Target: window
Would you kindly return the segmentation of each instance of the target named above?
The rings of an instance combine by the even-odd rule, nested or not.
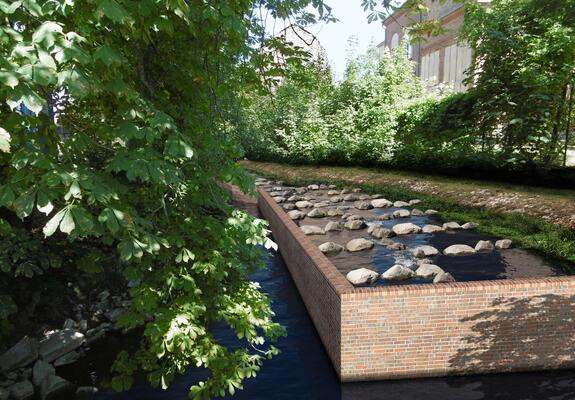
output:
[[[392,51],[393,50],[399,46],[399,35],[400,34],[396,33],[392,36],[390,47]]]

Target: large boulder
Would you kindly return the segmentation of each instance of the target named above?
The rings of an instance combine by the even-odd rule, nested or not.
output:
[[[8,389],[11,397],[10,398],[14,400],[26,400],[32,398],[34,395],[34,388],[31,382],[27,380],[22,381],[11,385]]]
[[[372,284],[376,282],[379,278],[379,274],[371,270],[364,268],[354,270],[350,271],[346,276],[349,282],[356,286],[363,285]]]
[[[71,364],[79,360],[81,356],[81,354],[76,351],[73,351],[59,358],[54,361],[54,367],[58,367]]]
[[[319,248],[320,251],[325,254],[337,254],[343,251],[344,247],[336,243],[332,242],[327,242],[320,245]]]
[[[420,258],[433,257],[439,255],[439,250],[432,246],[426,245],[421,245],[423,246],[419,246],[412,250],[412,253],[415,257]]]
[[[371,205],[375,208],[388,208],[393,206],[393,203],[390,201],[386,199],[375,199],[371,201]]]
[[[54,332],[47,338],[40,342],[39,356],[43,361],[51,362],[68,353],[75,350],[83,344],[85,340],[85,338],[83,334],[75,330],[67,329]]]
[[[430,279],[435,277],[437,275],[444,272],[439,266],[431,264],[421,264],[417,269],[415,272],[415,275],[422,278],[426,279]]]
[[[476,244],[475,249],[478,252],[489,252],[494,251],[495,247],[491,241],[485,240],[481,240]]]
[[[444,230],[457,230],[461,229],[461,227],[459,223],[455,222],[446,222],[448,223],[444,223],[443,226]]]
[[[344,227],[343,228],[343,223],[339,222],[330,222],[326,224],[325,229],[324,227],[325,232],[339,232],[343,231]]]
[[[422,232],[426,234],[440,232],[444,231],[443,227],[435,225],[430,224],[423,226]]]
[[[453,276],[449,273],[447,272],[443,272],[436,275],[433,281],[433,283],[440,283],[455,282],[455,280]]]
[[[307,215],[307,217],[312,218],[323,218],[327,216],[326,212],[323,210],[319,208],[314,208],[314,209],[310,211]]]
[[[347,251],[352,252],[358,252],[371,249],[374,247],[374,243],[372,241],[361,238],[357,238],[359,239],[354,239],[350,241],[346,244],[346,247]]]
[[[366,223],[362,220],[349,220],[345,223],[344,227],[349,230],[359,230],[363,229],[367,227]]]
[[[49,363],[43,360],[38,360],[34,365],[32,372],[32,381],[35,387],[39,387],[46,378],[52,375],[55,375],[55,368]]]
[[[411,214],[409,210],[401,209],[393,212],[393,217],[396,218],[406,218],[410,216]]]
[[[405,266],[401,265],[394,265],[382,274],[381,277],[386,280],[404,280],[412,278],[414,276],[414,272],[409,268]]]
[[[512,247],[512,241],[508,239],[504,239],[496,241],[495,246],[498,249],[508,249]]]
[[[359,210],[368,210],[373,208],[372,204],[370,202],[366,201],[358,201],[354,203],[354,207]]]
[[[421,228],[418,226],[412,223],[403,223],[401,224],[397,224],[392,227],[392,231],[397,235],[401,235],[416,234],[421,232]]]
[[[0,371],[5,372],[28,365],[35,361],[38,357],[39,344],[35,339],[25,336],[16,344],[3,354],[0,357]]]
[[[288,212],[288,216],[293,220],[300,220],[305,218],[307,214],[299,210],[293,210]]]
[[[476,254],[476,250],[473,248],[467,245],[459,244],[454,245],[450,246],[444,250],[444,254],[447,256],[467,256]]]
[[[56,375],[52,375],[47,377],[42,383],[40,387],[40,399],[43,400],[47,399],[49,397],[72,387],[72,384],[68,381]]]
[[[324,229],[318,226],[310,225],[302,225],[304,226],[300,226],[300,228],[305,235],[325,235],[325,233]]]

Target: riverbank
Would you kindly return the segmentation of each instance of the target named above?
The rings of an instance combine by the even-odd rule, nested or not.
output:
[[[370,194],[378,193],[391,198],[419,198],[424,201],[428,207],[443,210],[443,215],[446,219],[467,221],[479,224],[479,232],[509,238],[522,248],[534,251],[546,257],[571,264],[568,268],[573,271],[575,263],[575,191],[554,190],[538,188],[512,186],[495,183],[482,183],[470,181],[461,181],[444,178],[361,168],[296,166],[290,165],[244,161],[240,163],[247,169],[259,175],[284,181],[287,185],[300,186],[311,184],[320,181],[327,184],[358,187]]]

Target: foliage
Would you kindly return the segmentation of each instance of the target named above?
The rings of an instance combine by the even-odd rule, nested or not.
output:
[[[255,376],[263,360],[277,353],[272,343],[284,332],[273,320],[269,300],[248,277],[261,264],[261,245],[270,246],[265,223],[228,206],[229,194],[217,185],[218,181],[232,182],[249,191],[251,180],[234,163],[240,151],[231,139],[230,127],[237,118],[240,89],[262,85],[251,61],[261,70],[270,69],[262,47],[288,51],[289,47],[265,38],[264,22],[255,16],[259,6],[281,19],[294,17],[303,24],[316,18],[305,9],[311,3],[327,19],[330,10],[320,1],[238,1],[209,0],[199,3],[179,0],[25,0],[0,3],[0,94],[2,101],[0,118],[2,247],[0,251],[1,281],[15,283],[49,273],[54,267],[72,268],[76,265],[90,272],[110,267],[107,258],[85,260],[99,253],[110,255],[131,285],[132,306],[119,322],[125,328],[144,327],[144,338],[136,354],[121,354],[114,366],[116,389],[129,388],[134,371],[144,370],[152,383],[164,387],[191,365],[211,371],[207,379],[192,385],[189,393],[195,399],[235,392],[246,378]],[[210,332],[210,326],[219,321],[227,323],[244,345],[234,349],[225,348]],[[3,294],[0,316],[3,320],[14,312],[14,304]]]

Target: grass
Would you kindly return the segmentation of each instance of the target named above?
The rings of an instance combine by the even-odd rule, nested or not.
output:
[[[575,273],[575,230],[570,229],[534,218],[521,213],[501,213],[483,208],[467,206],[445,198],[419,193],[412,190],[400,187],[381,184],[359,183],[352,178],[346,179],[339,173],[336,178],[323,179],[321,183],[337,185],[339,187],[357,187],[369,194],[380,194],[390,199],[418,199],[422,201],[421,206],[427,209],[436,209],[441,211],[441,217],[447,220],[452,220],[460,222],[473,222],[479,225],[477,230],[484,233],[506,238],[513,240],[515,246],[533,251],[563,266],[567,273]],[[318,182],[317,178],[309,177],[304,173],[300,173],[298,178],[293,178],[280,168],[275,168],[273,176],[264,168],[258,168],[254,162],[244,166],[249,170],[261,176],[277,180],[283,180],[285,184],[292,186],[303,186]],[[286,170],[291,167],[285,166]]]

